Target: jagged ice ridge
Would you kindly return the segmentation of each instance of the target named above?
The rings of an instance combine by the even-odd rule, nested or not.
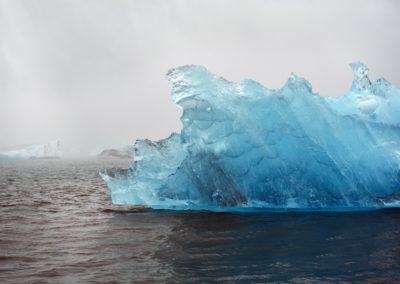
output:
[[[288,81],[281,89],[271,90],[248,78],[236,84],[210,73],[204,67],[191,65],[172,69],[166,75],[172,90],[172,101],[184,111],[181,118],[183,126],[181,133],[174,133],[168,138],[159,141],[137,140],[134,146],[134,161],[128,170],[113,169],[101,172],[102,177],[107,181],[113,203],[144,205],[157,208],[228,210],[235,208],[300,208],[309,209],[372,208],[398,205],[400,185],[400,90],[383,78],[371,83],[368,77],[368,69],[361,61],[350,64],[355,74],[354,80],[349,92],[337,98],[321,96],[313,92],[310,83],[292,73]]]

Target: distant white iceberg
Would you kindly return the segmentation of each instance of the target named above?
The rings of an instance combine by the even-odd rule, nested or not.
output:
[[[42,159],[61,158],[62,154],[59,140],[55,140],[45,144],[41,144],[31,145],[23,148],[11,150],[3,152],[0,152],[0,159],[5,160],[12,160],[35,159]]]
[[[154,208],[205,209],[231,210],[235,208],[276,208],[341,209],[376,208],[396,204],[400,187],[400,90],[383,78],[371,83],[368,77],[368,69],[361,61],[350,64],[356,75],[349,92],[337,98],[321,96],[312,92],[310,82],[293,74],[281,89],[271,90],[250,79],[235,84],[213,74],[200,66],[185,66],[170,70],[167,75],[174,103],[183,109],[181,134],[175,133],[162,141],[137,140],[134,146],[134,161],[127,171],[111,170],[100,173],[108,184],[113,202],[117,204],[130,204],[147,205]]]

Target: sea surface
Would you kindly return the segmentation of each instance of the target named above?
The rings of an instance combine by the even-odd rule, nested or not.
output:
[[[98,174],[99,168],[128,167],[130,160],[50,160],[0,161],[0,283],[243,283],[400,283],[400,211],[396,209],[358,212],[292,212],[215,213],[209,212],[154,210],[142,207],[112,205],[106,184]]]

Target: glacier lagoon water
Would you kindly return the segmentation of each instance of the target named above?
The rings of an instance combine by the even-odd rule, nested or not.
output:
[[[172,69],[167,73],[167,79],[172,89],[172,101],[184,111],[181,118],[183,127],[180,133],[174,133],[168,138],[155,142],[148,140],[137,140],[134,146],[134,161],[127,170],[115,169],[100,172],[107,182],[113,203],[143,205],[156,208],[191,209],[204,209],[220,211],[249,210],[256,208],[293,208],[309,210],[357,210],[399,205],[400,185],[400,90],[383,78],[372,83],[368,77],[368,69],[361,61],[350,64],[355,74],[354,80],[349,92],[337,98],[321,96],[313,92],[310,82],[293,74],[281,89],[271,91],[253,80],[245,79],[237,84],[210,73],[204,67],[191,65]]]
[[[130,164],[127,159],[51,160],[0,161],[0,283],[236,283],[400,283],[400,209],[390,209],[356,212],[254,212],[250,213],[226,212],[221,213],[189,210],[154,210],[144,207],[112,205],[107,192],[107,186],[97,173],[98,168],[109,166],[126,167]]]

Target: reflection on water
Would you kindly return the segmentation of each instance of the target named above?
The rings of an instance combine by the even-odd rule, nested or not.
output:
[[[115,206],[111,205],[106,186],[97,173],[98,168],[113,165],[126,167],[129,161],[64,161],[50,160],[46,161],[0,162],[0,283],[39,282],[71,283],[100,282],[193,282],[298,282],[302,283],[319,282],[352,281],[379,283],[400,281],[400,210],[341,213],[301,213],[297,212],[275,213],[225,213],[158,211],[142,208]]]
[[[157,256],[164,261],[172,264],[176,279],[201,280],[222,280],[231,281],[235,280],[268,281],[292,281],[307,282],[312,280],[325,281],[344,280],[348,281],[374,279],[378,281],[400,279],[400,211],[390,212],[328,213],[272,213],[235,215],[206,213],[200,214],[183,214],[180,224],[176,226],[168,241],[170,247],[159,252]]]

